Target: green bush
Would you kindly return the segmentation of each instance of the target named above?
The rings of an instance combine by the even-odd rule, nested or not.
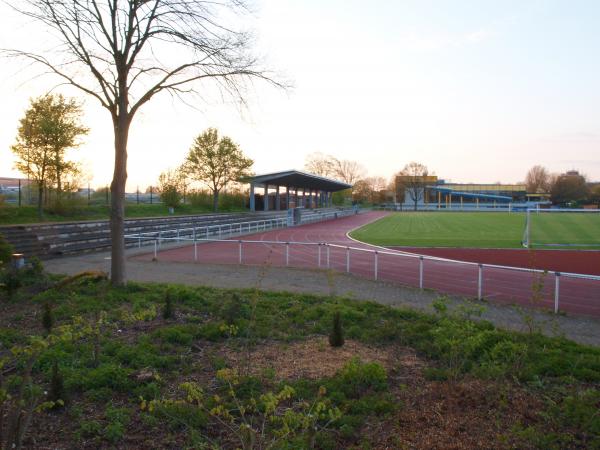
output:
[[[168,290],[165,296],[165,302],[163,306],[163,314],[162,314],[164,319],[171,319],[175,317],[175,311],[174,300],[172,294]]]
[[[330,346],[335,347],[340,347],[344,345],[344,338],[340,313],[338,310],[334,314],[332,324],[332,329],[329,336],[329,342]]]
[[[9,264],[11,260],[11,256],[14,252],[12,246],[5,240],[4,236],[0,232],[0,269],[2,268],[2,264]]]
[[[387,389],[387,374],[385,368],[378,363],[374,362],[370,363],[364,363],[357,358],[352,358],[339,372],[334,379],[337,381],[337,390],[342,391],[348,398],[357,398],[369,391],[383,391]]]

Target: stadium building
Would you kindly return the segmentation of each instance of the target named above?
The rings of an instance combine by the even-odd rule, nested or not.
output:
[[[535,203],[545,200],[538,197],[531,197],[527,192],[525,184],[506,184],[498,183],[486,184],[464,183],[452,183],[431,175],[418,177],[397,175],[395,181],[397,202],[408,207],[414,206],[416,200],[417,207],[449,208],[458,206],[469,207],[485,207],[506,206],[510,204],[528,204]]]

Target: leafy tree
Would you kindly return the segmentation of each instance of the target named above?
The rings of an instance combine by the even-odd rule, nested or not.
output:
[[[243,0],[226,0],[215,2],[200,0],[94,0],[66,2],[59,0],[14,0],[12,5],[14,9],[51,29],[59,51],[45,53],[20,49],[7,51],[8,55],[27,58],[57,76],[64,83],[70,84],[98,100],[111,116],[114,133],[114,169],[111,187],[111,280],[114,286],[126,283],[125,264],[124,219],[125,189],[127,177],[127,148],[130,127],[136,114],[142,106],[164,91],[177,97],[193,91],[198,82],[212,82],[215,90],[244,102],[246,80],[261,79],[283,87],[259,67],[258,59],[251,54],[252,36],[245,30],[237,30],[250,10]]]
[[[600,184],[597,184],[590,189],[589,201],[592,203],[600,206]]]
[[[79,117],[81,113],[81,106],[73,99],[67,100],[61,95],[48,94],[35,99],[31,99],[29,107],[20,121],[17,136],[17,141],[11,148],[18,159],[15,165],[18,170],[25,174],[36,183],[38,191],[38,213],[41,218],[43,212],[42,208],[45,190],[52,182],[56,185],[59,196],[62,191],[65,176],[78,174],[78,167],[75,162],[65,160],[66,150],[79,146],[79,136],[87,134],[88,130],[79,123]]]
[[[528,172],[526,176],[525,181],[527,192],[532,193],[545,193],[549,191],[551,181],[551,177],[549,173],[546,168],[540,165],[534,165]]]
[[[552,203],[566,205],[566,204],[582,202],[586,200],[589,194],[589,187],[588,187],[584,176],[575,171],[571,171],[556,177],[550,189],[551,199]]]
[[[423,164],[416,162],[410,162],[396,175],[397,191],[404,193],[406,191],[414,204],[414,210],[416,211],[419,200],[424,198],[426,186],[430,183],[428,168]],[[403,201],[403,194],[399,195],[398,201]]]
[[[190,178],[196,181],[203,182],[211,190],[213,197],[213,210],[218,211],[219,192],[230,183],[250,175],[250,169],[254,162],[245,156],[240,149],[230,138],[225,136],[220,138],[216,129],[210,127],[196,138],[187,156],[183,169]]]
[[[380,195],[382,190],[386,189],[386,180],[382,177],[368,177],[357,181],[354,185],[353,190],[353,197],[356,201],[363,202],[376,203],[385,200],[385,195]]]
[[[158,182],[158,191],[163,202],[166,205],[173,208],[179,206],[182,198],[182,192],[185,186],[184,180],[184,176],[180,170],[168,170],[161,173]]]

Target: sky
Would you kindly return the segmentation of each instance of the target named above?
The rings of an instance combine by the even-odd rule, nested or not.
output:
[[[238,143],[244,152],[255,160],[254,171],[258,173],[302,168],[307,154],[319,152],[361,162],[372,176],[390,177],[410,161],[422,162],[441,178],[455,182],[522,182],[529,167],[540,163],[554,173],[574,169],[599,182],[600,178],[600,2],[593,0],[414,1],[302,0],[257,0],[247,24],[257,33],[256,50],[280,77],[294,86],[286,92],[258,82],[248,96],[248,107],[243,109],[231,101],[220,102],[190,97],[186,104],[165,94],[144,106],[134,120],[129,140],[128,191],[155,183],[161,171],[181,164],[195,136],[212,126]],[[18,176],[10,148],[29,99],[52,90],[85,100],[83,123],[91,129],[82,146],[70,153],[83,164],[93,188],[111,183],[113,163],[113,141],[110,117],[94,100],[66,87],[56,87],[56,79],[36,76],[42,71],[16,60],[0,61],[0,176]],[[0,3],[0,48],[23,48],[49,39],[42,27],[23,20]]]

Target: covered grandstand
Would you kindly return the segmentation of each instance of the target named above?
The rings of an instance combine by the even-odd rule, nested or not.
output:
[[[251,212],[260,209],[265,211],[272,210],[292,209],[296,207],[302,207],[310,209],[332,206],[332,193],[351,188],[351,185],[337,180],[295,170],[277,172],[255,176],[247,180],[250,184],[250,197],[249,202]],[[263,191],[261,196],[255,192],[257,188]]]

